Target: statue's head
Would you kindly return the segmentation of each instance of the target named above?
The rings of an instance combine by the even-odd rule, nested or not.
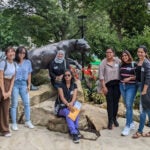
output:
[[[81,51],[82,52],[88,52],[90,48],[90,47],[86,40],[82,39],[78,39],[77,41],[76,39],[76,49]]]

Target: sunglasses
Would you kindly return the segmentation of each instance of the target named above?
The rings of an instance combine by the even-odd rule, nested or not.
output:
[[[66,77],[70,77],[72,75],[68,74],[63,75]]]

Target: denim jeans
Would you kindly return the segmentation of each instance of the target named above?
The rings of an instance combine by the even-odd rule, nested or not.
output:
[[[18,99],[19,93],[23,102],[25,115],[25,119],[26,121],[30,121],[30,103],[29,94],[27,90],[27,81],[23,80],[16,80],[14,84],[13,91],[12,89],[11,104],[11,113],[12,123],[16,123],[17,121],[16,117],[18,103]]]
[[[74,121],[68,117],[68,115],[70,111],[68,108],[62,108],[64,109],[60,109],[59,114],[59,116],[62,116],[66,118],[67,125],[71,134],[77,134],[78,132],[78,127],[79,117],[78,115],[75,121]]]
[[[150,118],[150,111],[144,111],[142,107],[141,100],[140,101],[139,107],[140,113],[140,119],[138,131],[140,133],[144,132],[143,131],[146,119],[146,115],[147,113],[149,120]],[[142,91],[141,87],[141,83],[139,83],[141,82],[137,83],[137,88],[140,93],[141,93],[141,89]]]
[[[133,121],[133,104],[137,90],[136,84],[128,84],[120,83],[120,88],[121,94],[123,98],[126,108],[126,126],[130,127],[130,125]]]
[[[138,131],[140,133],[144,132],[143,131],[146,119],[146,115],[147,113],[149,117],[150,115],[150,110],[148,111],[144,111],[144,109],[141,113],[140,111],[140,121]]]

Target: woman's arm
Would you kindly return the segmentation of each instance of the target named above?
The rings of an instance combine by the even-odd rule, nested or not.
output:
[[[150,62],[146,62],[146,64],[144,61],[145,65],[143,65],[145,74],[144,76],[145,76],[144,86],[142,91],[142,95],[146,94],[147,92],[148,86],[149,88],[150,80]]]
[[[28,92],[30,91],[31,81],[31,73],[28,74],[27,84],[27,88]]]
[[[1,69],[0,72],[0,86],[2,93],[3,97],[5,92],[4,83],[4,73]]]
[[[12,77],[10,85],[9,90],[7,93],[7,97],[10,97],[12,92],[13,87],[15,78],[15,75],[13,76]]]
[[[68,101],[65,99],[64,94],[62,88],[58,88],[58,93],[62,102],[68,107],[69,105]]]
[[[73,92],[73,93],[72,99],[70,103],[73,107],[73,105],[77,98],[77,88],[75,88]]]

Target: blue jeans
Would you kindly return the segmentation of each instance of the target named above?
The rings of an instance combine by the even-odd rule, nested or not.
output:
[[[74,121],[68,117],[68,115],[70,111],[68,108],[62,108],[64,109],[60,109],[59,114],[59,116],[62,116],[66,118],[67,125],[71,134],[77,134],[78,132],[78,127],[79,117],[78,115],[75,121]]]
[[[140,111],[140,121],[138,131],[140,133],[144,132],[143,131],[146,119],[146,115],[147,113],[149,117],[150,115],[150,111],[145,111],[143,109],[141,113]]]
[[[140,119],[138,131],[140,133],[144,132],[143,131],[146,119],[146,115],[147,113],[149,120],[150,118],[150,111],[144,111],[142,107],[141,100],[140,98],[139,110],[140,108]],[[140,93],[141,93],[141,89],[142,91],[141,87],[141,83],[139,83],[141,82],[137,83],[137,88]]]
[[[14,84],[13,91],[12,89],[11,105],[11,113],[12,123],[16,123],[17,121],[16,114],[17,116],[16,112],[17,114],[18,99],[19,93],[23,102],[24,107],[25,117],[26,121],[30,121],[30,103],[29,94],[27,90],[27,81],[23,80],[16,80]]]
[[[133,121],[133,104],[137,90],[136,84],[128,84],[120,83],[120,88],[121,94],[123,98],[126,108],[126,126],[130,127],[130,125]]]

